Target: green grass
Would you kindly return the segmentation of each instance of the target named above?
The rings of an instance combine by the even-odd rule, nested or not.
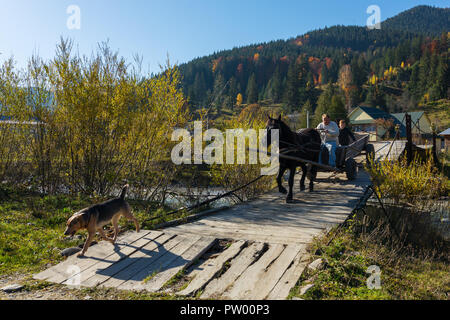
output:
[[[431,122],[436,124],[438,132],[439,133],[450,127],[450,100],[443,99],[436,101],[430,102],[425,105],[419,107],[419,109],[425,111]]]
[[[9,194],[9,198],[0,200],[0,274],[7,274],[15,272],[32,272],[37,270],[48,263],[54,264],[62,260],[58,249],[62,249],[78,245],[80,241],[66,241],[63,234],[67,218],[78,209],[88,204],[87,200],[79,198],[71,199],[64,197],[40,197],[26,192]]]
[[[63,234],[67,219],[74,213],[88,206],[105,199],[90,199],[86,197],[61,195],[57,196],[44,196],[26,191],[19,191],[3,190],[0,194],[0,275],[11,274],[17,272],[29,273],[38,271],[48,264],[56,264],[63,260],[60,254],[60,250],[84,243],[86,231],[79,232],[84,238],[77,240],[67,240]],[[177,218],[181,215],[166,217],[164,215],[170,209],[166,208],[156,208],[155,204],[136,201],[129,201],[135,215],[140,222],[142,228],[150,228],[155,224],[168,220]],[[134,224],[122,218],[120,222],[121,230],[134,229]],[[150,216],[163,216],[158,219],[143,223]]]

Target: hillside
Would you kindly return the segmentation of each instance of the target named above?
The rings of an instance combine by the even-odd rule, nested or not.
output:
[[[334,87],[332,94],[339,96],[347,110],[356,105],[363,103],[394,112],[404,111],[430,101],[449,98],[448,44],[450,33],[440,31],[449,31],[450,10],[419,5],[383,22],[381,30],[369,30],[365,27],[355,26],[336,26],[312,31],[298,37],[247,46],[219,52],[208,56],[196,59],[180,66],[183,77],[183,91],[189,99],[191,108],[211,107],[220,114],[220,110],[229,110],[239,113],[239,105],[263,102],[282,106],[284,112],[300,111],[309,100],[313,113],[317,108],[324,88],[330,85]],[[412,25],[408,29],[404,25]]]
[[[399,30],[416,33],[423,33],[427,35],[436,36],[440,35],[443,32],[448,32],[450,29],[450,8],[439,8],[427,6],[418,6],[406,11],[405,11],[394,17],[388,19],[382,23],[382,28],[395,30]]]

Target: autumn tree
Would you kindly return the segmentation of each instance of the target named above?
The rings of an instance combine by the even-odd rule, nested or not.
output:
[[[243,102],[243,97],[241,93],[240,92],[237,96],[236,100],[236,104],[239,108],[242,104]]]

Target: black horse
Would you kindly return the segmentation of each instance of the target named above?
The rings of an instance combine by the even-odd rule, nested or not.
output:
[[[275,129],[279,129],[279,143],[280,155],[284,155],[316,162],[319,162],[319,157],[321,145],[321,135],[314,129],[305,129],[298,132],[294,132],[282,121],[281,116],[277,119],[269,118],[266,125],[267,141],[268,147],[271,143],[271,131]],[[293,198],[293,191],[294,177],[296,172],[296,168],[300,166],[303,174],[300,183],[300,190],[305,191],[305,181],[307,173],[307,167],[305,163],[295,160],[284,158],[281,156],[279,160],[280,164],[279,172],[277,178],[278,187],[280,192],[287,195],[286,203],[292,202]],[[289,184],[289,193],[282,185],[282,177],[287,169],[290,169]],[[317,172],[317,167],[313,165],[311,169],[309,190],[311,193],[314,189],[314,178]]]

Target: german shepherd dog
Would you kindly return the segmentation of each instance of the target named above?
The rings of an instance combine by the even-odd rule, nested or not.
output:
[[[119,231],[118,222],[121,216],[123,216],[129,220],[133,221],[136,227],[136,232],[140,231],[138,220],[132,214],[130,206],[124,199],[129,186],[125,185],[122,189],[120,197],[98,204],[86,208],[74,214],[67,222],[67,226],[64,235],[68,236],[72,236],[79,230],[86,229],[88,232],[88,237],[81,252],[78,255],[78,257],[83,257],[90,245],[97,231],[99,232],[102,238],[114,244],[117,240],[117,236]],[[114,229],[114,238],[109,238],[104,234],[103,227],[112,222]]]

